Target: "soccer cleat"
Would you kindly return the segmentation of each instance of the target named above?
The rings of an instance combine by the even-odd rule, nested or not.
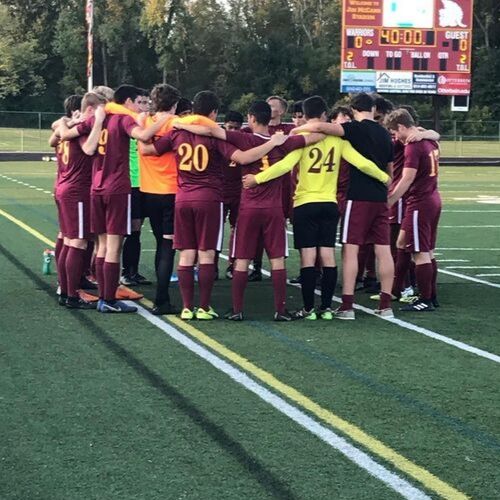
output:
[[[82,277],[80,282],[79,287],[80,289],[95,290],[98,288],[97,284],[86,277]]]
[[[334,312],[334,316],[336,319],[345,320],[355,320],[355,313],[354,309],[350,309],[344,310],[339,307]]]
[[[78,290],[78,292],[79,298],[87,302],[96,302],[98,301],[98,297],[95,295],[88,293],[85,292],[81,290]]]
[[[409,312],[430,312],[435,310],[434,305],[433,307],[432,301],[428,300],[429,301],[419,299],[410,304],[408,304],[400,309],[400,311]]]
[[[379,293],[372,295],[370,297],[371,300],[374,300],[379,301],[381,296],[381,294]],[[395,295],[391,294],[391,299],[392,301],[397,300],[397,297]]]
[[[409,304],[411,304],[419,300],[419,296],[418,295],[415,295],[411,296],[407,296],[405,297],[401,296],[401,298],[399,300],[400,303]]]
[[[405,289],[401,291],[401,297],[410,297],[415,296],[415,292],[413,287],[411,286],[407,287]]]
[[[178,276],[175,272],[173,273],[172,274],[170,279],[170,283],[177,283],[179,280]]]
[[[142,275],[138,273],[136,273],[132,275],[131,274],[130,278],[140,285],[151,285],[152,283],[153,282]]]
[[[102,313],[132,313],[137,311],[137,307],[129,305],[122,301],[117,300],[107,301],[103,299],[98,310],[98,311]]]
[[[95,301],[93,302],[88,302],[79,297],[68,297],[66,303],[66,307],[70,309],[85,309],[87,310],[92,309],[96,309],[97,305]]]
[[[234,313],[233,310],[229,310],[224,316],[224,317],[226,320],[237,321],[243,321],[244,319],[243,314],[242,312]]]
[[[274,317],[275,318],[273,318],[275,322],[289,322],[294,320],[295,319],[286,309],[283,313],[275,312]]]
[[[195,316],[194,311],[191,310],[187,308],[185,308],[181,311],[180,318],[183,320],[190,320],[194,319]]]
[[[386,319],[394,318],[394,314],[392,308],[386,308],[382,309],[375,309],[374,312],[375,315]]]
[[[121,276],[119,282],[121,285],[128,286],[137,286],[139,283],[129,275],[125,274]]]
[[[220,316],[216,313],[210,306],[208,310],[202,309],[204,308],[199,307],[196,312],[196,319],[201,320],[211,320],[216,319]]]
[[[116,301],[117,300],[139,300],[143,298],[145,296],[142,294],[140,294],[122,285],[120,285],[117,289],[115,296]]]
[[[233,266],[231,265],[229,265],[226,270],[225,275],[226,279],[231,280],[233,277]]]
[[[154,315],[168,315],[177,314],[180,312],[176,307],[171,304],[169,302],[159,305],[154,305],[154,306],[150,312]]]
[[[332,310],[330,308],[326,308],[319,311],[319,316],[322,320],[326,320],[328,321],[333,320],[334,315]]]
[[[306,320],[313,321],[317,320],[317,315],[314,309],[312,309],[308,311],[303,308],[299,310],[294,312],[292,316],[294,320],[298,320],[302,319]]]
[[[64,294],[60,293],[58,297],[58,304],[61,306],[66,306],[66,302],[68,297],[67,294]]]
[[[289,280],[290,284],[301,284],[301,279],[300,275],[296,277]]]
[[[262,271],[259,269],[255,269],[251,271],[251,272],[248,276],[248,282],[257,282],[262,281]]]

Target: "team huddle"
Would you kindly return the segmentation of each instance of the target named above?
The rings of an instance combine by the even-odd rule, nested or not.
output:
[[[381,96],[362,93],[351,96],[349,104],[330,109],[319,95],[293,104],[293,125],[281,122],[288,105],[279,95],[251,103],[245,120],[239,112],[227,112],[223,126],[216,123],[220,102],[213,92],[201,91],[190,102],[169,84],[158,84],[149,92],[126,84],[115,90],[100,86],[82,97],[72,96],[65,100],[66,116],[54,123],[50,144],[56,148],[58,165],[55,192],[60,228],[56,249],[60,304],[68,308],[95,309],[103,313],[134,313],[138,308],[119,298],[130,298],[118,284],[130,286],[151,283],[139,273],[141,226],[148,217],[156,242],[155,260],[156,286],[153,314],[179,314],[183,320],[212,320],[220,317],[211,304],[212,289],[219,274],[218,264],[226,219],[230,226],[229,259],[225,276],[231,280],[231,305],[224,318],[235,321],[244,320],[244,296],[248,281],[261,281],[263,251],[268,255],[273,289],[275,321],[355,319],[354,293],[362,287],[379,303],[374,313],[386,318],[394,317],[392,301],[400,300],[404,312],[433,311],[438,305],[436,288],[437,266],[433,255],[441,206],[438,188],[439,134],[419,127],[415,111],[410,106],[395,107]],[[291,313],[286,306],[288,240],[287,219],[292,223],[294,245],[300,254],[300,276],[289,281],[301,285],[303,305]],[[335,310],[331,309],[338,276],[335,249],[338,230],[342,247],[342,304]],[[176,273],[183,305],[179,310],[172,304],[169,291],[177,250],[179,255]],[[98,288],[98,297],[82,292],[86,288]],[[198,280],[199,298],[195,305],[195,276]],[[316,292],[320,295],[320,306],[315,305]]]

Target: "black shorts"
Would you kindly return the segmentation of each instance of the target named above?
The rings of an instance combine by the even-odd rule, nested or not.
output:
[[[144,217],[143,213],[144,211],[143,202],[144,193],[141,192],[139,188],[131,188],[131,220],[137,219],[141,219]]]
[[[337,204],[332,202],[320,202],[316,203],[307,203],[294,208],[293,215],[294,241],[295,249],[323,247],[335,247],[336,234],[339,217],[339,213]]]
[[[148,217],[150,220],[151,228],[156,238],[160,238],[164,235],[174,235],[175,194],[161,194],[143,193],[143,208],[144,206],[143,216]]]

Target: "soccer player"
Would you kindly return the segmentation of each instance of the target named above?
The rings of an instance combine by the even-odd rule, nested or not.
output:
[[[441,200],[438,188],[439,145],[434,141],[426,140],[408,143],[408,138],[418,132],[415,121],[405,109],[397,109],[388,116],[386,123],[389,129],[393,131],[397,139],[405,144],[403,169],[400,180],[393,190],[389,198],[389,204],[394,205],[402,196],[406,194],[406,209],[398,239],[398,248],[411,253],[416,266],[415,270],[417,282],[420,293],[420,300],[408,304],[400,310],[419,312],[433,311],[437,303],[436,283],[437,279],[437,264],[434,258],[434,250],[436,242],[437,230],[441,209]],[[401,291],[408,268],[406,259],[398,262],[396,273],[396,291]]]
[[[182,319],[212,320],[219,317],[211,306],[211,295],[215,277],[215,252],[221,250],[223,231],[222,168],[227,168],[227,157],[236,163],[245,164],[254,161],[266,154],[276,145],[285,140],[279,136],[254,149],[243,152],[223,141],[191,133],[185,130],[178,130],[155,141],[151,147],[144,147],[145,154],[154,150],[158,155],[174,149],[176,154],[178,170],[178,191],[175,203],[175,213],[176,229],[174,235],[174,247],[180,250],[180,257],[177,271],[183,303]],[[215,124],[220,101],[212,91],[201,91],[194,98],[193,103],[194,119],[198,114],[205,118],[213,128],[225,132]],[[199,264],[200,305],[194,312],[194,265],[197,260]],[[187,116],[179,121],[192,119]],[[195,123],[191,120],[183,123]]]
[[[175,110],[175,114],[179,117],[188,116],[188,115],[192,114],[192,103],[189,99],[181,97],[178,102]]]
[[[151,227],[156,241],[155,266],[157,281],[156,294],[152,311],[154,315],[173,314],[178,312],[171,302],[169,288],[174,265],[175,251],[173,247],[174,229],[175,196],[177,192],[177,165],[174,153],[170,150],[159,156],[144,155],[141,144],[139,149],[140,157],[141,189],[144,199],[144,215],[149,217]],[[166,84],[158,84],[152,89],[151,97],[154,114],[146,118],[146,125],[149,126],[159,121],[163,115],[169,118],[155,136],[156,140],[173,130],[172,123],[177,117],[175,113],[181,98],[180,92],[173,86]]]
[[[306,123],[306,120],[304,116],[303,109],[303,101],[295,101],[292,107],[292,120],[295,128],[296,127],[300,126]]]
[[[234,232],[238,215],[242,188],[241,179],[242,175],[241,170],[241,165],[231,162],[228,168],[223,168],[223,192],[224,214],[224,220],[229,219],[230,228],[229,249],[233,248]],[[239,131],[242,127],[244,119],[242,114],[236,111],[228,111],[225,116],[223,128],[227,131]],[[225,274],[227,279],[232,279],[234,259],[232,257],[230,249],[229,256],[228,266]]]
[[[295,126],[292,124],[282,122],[283,116],[287,113],[288,104],[286,100],[279,96],[274,95],[267,97],[266,102],[271,106],[271,119],[268,126],[269,133],[272,135],[277,132],[281,132],[288,135]]]
[[[164,119],[146,130],[139,126],[132,117],[125,114],[106,114],[103,108],[97,108],[94,117],[69,130],[61,124],[60,133],[62,140],[67,140],[82,136],[89,135],[89,154],[93,147],[96,152],[92,165],[91,210],[91,231],[98,236],[98,247],[96,261],[96,271],[99,287],[98,311],[104,313],[122,313],[135,312],[137,308],[115,299],[120,275],[120,262],[121,248],[124,236],[130,233],[130,194],[131,190],[129,170],[130,137],[146,141],[150,140],[166,121]],[[122,85],[115,91],[114,102],[122,105],[135,113],[139,111],[138,106],[135,102],[141,90],[129,85]]]
[[[141,230],[144,218],[144,199],[140,187],[140,172],[137,139],[131,139],[129,156],[130,168],[131,192],[131,233],[125,237],[122,253],[122,275],[119,283],[127,286],[144,285],[151,284],[151,282],[139,273],[139,264],[141,252]],[[149,92],[140,88],[140,95],[138,95],[134,102],[140,113],[148,113],[149,109]]]
[[[394,275],[394,265],[390,249],[390,239],[387,203],[387,186],[355,168],[351,168],[346,208],[342,230],[343,256],[343,286],[342,305],[336,311],[336,317],[340,319],[353,320],[355,316],[353,305],[355,284],[358,268],[358,252],[360,246],[369,243],[375,243],[375,253],[378,261],[381,286],[379,307],[374,313],[384,317],[394,317],[391,305],[391,294]],[[392,141],[389,132],[374,120],[375,104],[373,98],[365,93],[359,93],[350,100],[355,120],[341,125],[322,122],[308,123],[295,131],[322,132],[333,135],[342,136],[349,141],[358,152],[375,163],[384,174],[392,170],[393,152]]]
[[[315,264],[318,251],[320,256],[323,270],[321,286],[321,306],[319,312],[321,318],[327,320],[333,319],[331,304],[337,279],[337,270],[334,251],[338,218],[338,210],[336,202],[336,190],[341,156],[379,183],[388,182],[389,176],[378,168],[376,164],[357,153],[348,142],[335,137],[329,136],[316,144],[290,154],[281,161],[254,176],[245,176],[244,186],[249,187],[269,181],[289,171],[299,162],[298,183],[294,197],[294,211],[293,218],[295,247],[301,251],[301,284],[303,300],[303,308],[294,315],[298,319],[317,320],[317,314],[314,307],[314,296],[316,280]],[[308,125],[314,125],[326,122],[327,105],[321,96],[314,96],[305,100],[303,106]]]

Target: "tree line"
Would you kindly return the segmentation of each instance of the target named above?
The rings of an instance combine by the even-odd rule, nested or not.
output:
[[[219,95],[225,107],[245,111],[249,102],[256,98],[277,94],[289,100],[297,100],[315,94],[323,95],[331,105],[342,97],[339,91],[340,66],[341,0],[95,0],[94,83],[114,87],[125,82],[149,89],[155,83],[165,81],[179,88],[187,98],[204,89],[211,89]],[[0,0],[0,110],[59,111],[65,95],[84,92],[86,85],[86,33],[84,0]],[[474,0],[473,80],[472,108],[467,119],[482,121],[500,119],[500,3],[496,0]],[[415,104],[423,119],[432,117],[431,98],[422,96],[388,96],[395,101]],[[442,119],[455,118],[444,104]]]

